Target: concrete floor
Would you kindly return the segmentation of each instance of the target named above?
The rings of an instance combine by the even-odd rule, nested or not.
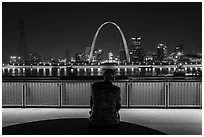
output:
[[[154,129],[171,135],[201,135],[202,133],[202,109],[121,109],[120,112],[121,117],[121,121],[132,123],[133,123]],[[89,114],[88,113],[90,109],[84,108],[2,108],[2,127],[23,123],[35,121],[52,119],[69,118],[88,118]]]

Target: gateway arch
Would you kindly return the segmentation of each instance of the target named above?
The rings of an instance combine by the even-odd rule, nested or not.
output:
[[[116,23],[112,22],[108,21],[110,22],[106,22],[101,25],[97,30],[95,34],[94,38],[92,42],[91,50],[89,58],[89,63],[91,63],[93,58],[93,54],[94,50],[97,37],[99,33],[103,26],[108,25],[106,24],[111,24],[115,26],[119,31],[122,38],[123,43],[125,50],[127,61],[129,64],[130,62],[130,58],[128,49],[126,40],[124,35],[122,31],[118,25]]]

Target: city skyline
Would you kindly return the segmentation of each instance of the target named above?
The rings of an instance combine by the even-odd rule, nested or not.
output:
[[[131,37],[139,36],[142,37],[142,46],[145,52],[152,51],[156,51],[157,44],[167,42],[168,51],[173,51],[177,45],[181,43],[185,48],[185,52],[200,52],[202,45],[202,12],[201,3],[122,3],[7,3],[3,2],[2,27],[3,28],[2,43],[3,48],[2,53],[3,59],[7,59],[12,55],[16,55],[20,39],[19,23],[21,18],[23,18],[25,23],[25,35],[26,45],[29,52],[30,53],[38,52],[42,56],[65,57],[65,51],[70,50],[73,57],[75,53],[84,51],[86,47],[90,47],[97,29],[103,23],[107,21],[112,21],[118,24],[125,35],[128,44]],[[108,25],[102,29],[97,39],[95,49],[103,49],[105,55],[109,52],[115,54],[119,54],[120,42],[122,42],[121,36],[115,27],[111,25]]]

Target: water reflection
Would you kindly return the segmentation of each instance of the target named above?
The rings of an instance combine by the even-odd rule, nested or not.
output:
[[[43,76],[46,76],[46,70],[47,69],[43,68]]]
[[[90,76],[94,76],[94,73],[93,72],[89,73],[92,75]]]
[[[32,77],[33,73],[32,75],[33,71],[32,73],[33,69],[31,67],[30,72]]]
[[[37,68],[37,73],[39,73],[39,68]]]
[[[50,68],[49,71],[49,76],[52,76],[52,68]]]
[[[12,73],[15,73],[15,68],[12,68]]]
[[[185,68],[185,72],[187,73],[187,68]]]
[[[101,68],[98,68],[98,72],[102,71],[101,70]]]
[[[99,76],[101,76],[102,74],[99,70],[97,74]]]
[[[71,69],[71,73],[74,73],[74,69]]]
[[[64,76],[67,76],[67,68],[64,68]]]
[[[57,76],[60,76],[60,68],[57,68]]]
[[[196,72],[197,71],[197,67],[195,67]]]
[[[5,71],[5,68],[2,68],[2,72],[4,75]]]
[[[10,73],[10,68],[8,68],[8,73]]]
[[[103,69],[99,67],[97,68],[80,68],[82,69],[76,68],[77,69],[71,68],[29,68],[14,68],[2,69],[2,75],[5,76],[69,76],[70,74],[74,74],[78,76],[101,76],[103,72]],[[126,75],[129,76],[140,76],[138,75],[145,76],[153,76],[160,75],[173,74],[173,72],[177,69],[175,68],[116,68],[116,76]],[[190,68],[185,68],[185,72],[188,73],[195,73],[198,71],[202,71],[201,68],[194,67],[196,68],[188,67]]]
[[[19,68],[18,68],[18,72],[17,73],[19,77],[21,73],[21,69]]]

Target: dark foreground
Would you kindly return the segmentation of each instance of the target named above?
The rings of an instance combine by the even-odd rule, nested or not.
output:
[[[2,134],[5,135],[88,135],[92,134],[92,135],[96,134],[109,135],[155,135],[165,135],[165,133],[146,127],[139,125],[129,123],[125,122],[120,122],[119,129],[117,132],[108,131],[103,129],[102,128],[100,132],[91,131],[89,126],[88,119],[84,118],[76,118],[72,119],[60,119],[48,120],[33,122],[21,124],[5,127],[2,128]]]

